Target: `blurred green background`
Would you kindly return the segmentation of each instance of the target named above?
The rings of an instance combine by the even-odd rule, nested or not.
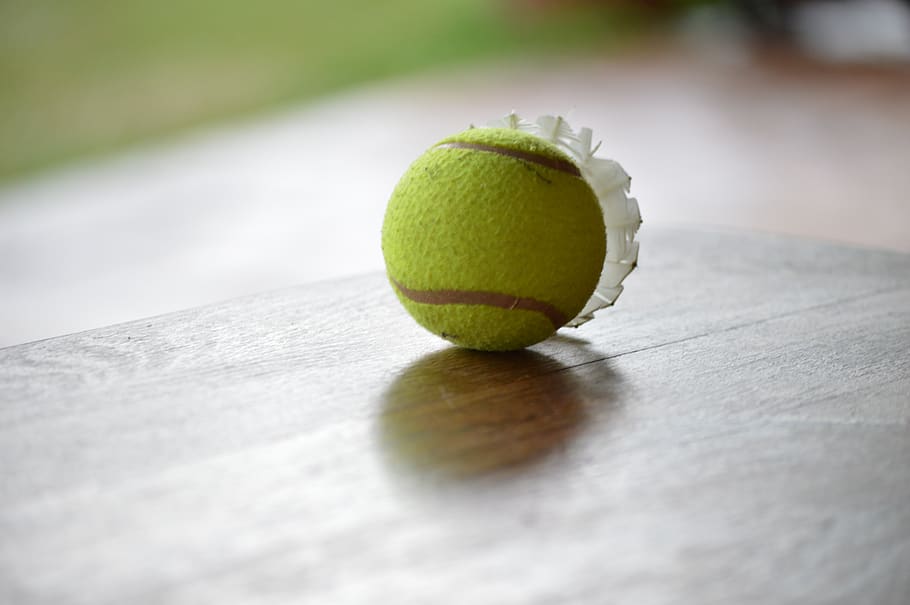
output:
[[[604,2],[571,2],[464,0],[353,0],[330,2],[279,0],[248,2],[233,0],[0,0],[0,181],[17,177],[73,159],[100,154],[137,142],[311,98],[350,85],[427,68],[519,54],[569,52],[614,43],[634,30],[646,3],[628,3],[623,7],[606,9]]]

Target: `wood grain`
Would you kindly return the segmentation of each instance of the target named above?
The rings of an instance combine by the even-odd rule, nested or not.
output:
[[[644,229],[641,263],[618,306],[593,322],[524,352],[502,356],[456,350],[418,328],[400,308],[382,274],[280,291],[0,350],[0,602],[7,603],[599,603],[907,603],[910,586],[910,256],[746,233]]]

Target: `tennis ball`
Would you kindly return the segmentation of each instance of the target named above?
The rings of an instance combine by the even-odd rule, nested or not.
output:
[[[546,339],[579,313],[595,289],[603,266],[605,251],[604,219],[597,198],[575,164],[553,144],[531,134],[511,129],[473,128],[439,142],[412,164],[393,191],[387,208],[382,231],[382,247],[389,279],[401,303],[420,325],[455,344],[472,349],[496,351],[520,349]]]

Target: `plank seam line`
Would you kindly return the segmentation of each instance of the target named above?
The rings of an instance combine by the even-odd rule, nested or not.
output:
[[[596,359],[565,367],[556,371],[563,371],[642,352],[653,350],[702,338],[708,336],[725,333],[762,324],[812,311],[865,299],[899,292],[908,289],[904,286],[887,289],[865,294],[856,295],[807,307],[744,323],[735,325],[709,332],[692,335],[678,339],[622,352]]]

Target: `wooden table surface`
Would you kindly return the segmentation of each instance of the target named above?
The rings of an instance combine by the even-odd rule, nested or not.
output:
[[[482,354],[458,350],[424,332],[402,311],[380,273],[279,291],[0,350],[0,603],[684,603],[858,603],[906,605],[910,595],[910,256],[744,232],[657,229],[644,226],[641,263],[618,306],[591,323],[518,354]]]

